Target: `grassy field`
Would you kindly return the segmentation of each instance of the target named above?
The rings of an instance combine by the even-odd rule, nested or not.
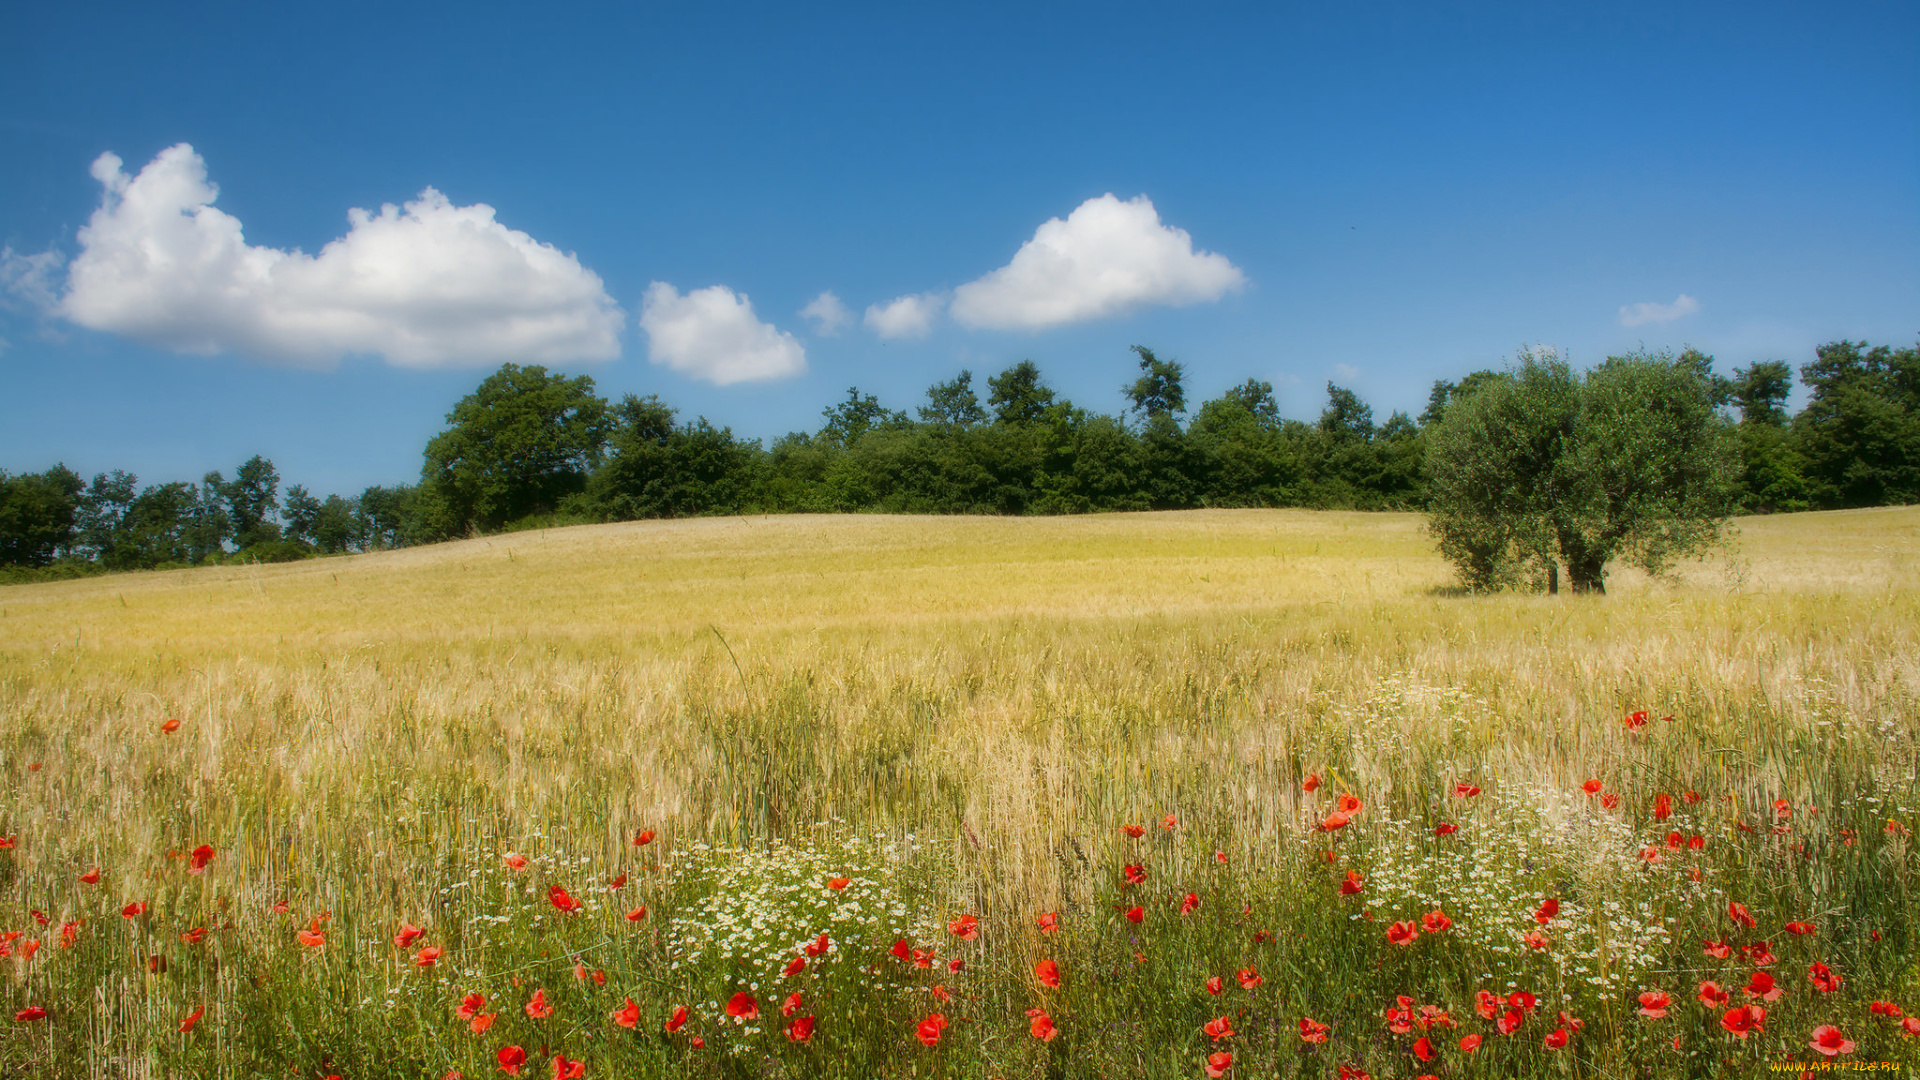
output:
[[[10,932],[0,1074],[42,1077],[549,1077],[709,1076],[1748,1076],[1786,1060],[1920,1063],[1920,1042],[1874,1001],[1920,1011],[1920,942],[1910,830],[1920,824],[1920,508],[1747,519],[1729,553],[1662,581],[1617,574],[1605,598],[1459,595],[1414,515],[1244,511],[1033,519],[801,517],[649,522],[507,535],[434,547],[275,566],[197,569],[0,588],[0,834],[0,926]],[[1726,1004],[1702,1003],[1702,981],[1731,991]]]

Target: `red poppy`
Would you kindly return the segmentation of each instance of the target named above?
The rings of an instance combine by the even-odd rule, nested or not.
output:
[[[1236,972],[1237,979],[1244,990],[1251,991],[1263,983],[1263,979],[1254,969],[1241,969]]]
[[[687,1022],[688,1016],[685,1006],[676,1006],[665,1023],[664,1030],[670,1034],[678,1032]]]
[[[626,920],[632,922],[637,922],[645,919],[648,913],[648,909],[644,904],[627,912],[625,916]]]
[[[1703,942],[1703,950],[1705,954],[1717,959],[1729,959],[1731,952],[1731,946],[1726,942]]]
[[[1643,991],[1638,997],[1640,1007],[1637,1011],[1642,1015],[1650,1019],[1659,1019],[1665,1017],[1672,1002],[1670,995],[1662,991]]]
[[[1448,823],[1442,823],[1436,827],[1434,831],[1436,836],[1444,837],[1458,831],[1458,826]]]
[[[624,887],[628,881],[628,874],[621,873],[609,880],[608,885],[609,890],[617,890]]]
[[[553,907],[563,912],[574,913],[583,909],[582,903],[571,896],[567,890],[560,885],[556,884],[550,886],[547,892],[548,898]]]
[[[1745,905],[1737,902],[1728,902],[1728,915],[1731,920],[1749,929],[1757,927],[1757,922]]]
[[[192,945],[201,943],[206,937],[209,931],[204,927],[195,927],[181,934],[180,939],[183,943]]]
[[[1903,1012],[1899,1006],[1887,1001],[1873,1001],[1869,1006],[1870,1013],[1895,1018],[1902,1016]]]
[[[812,1015],[795,1019],[787,1026],[786,1035],[790,1041],[804,1044],[810,1042],[817,1025],[817,1020]]]
[[[1213,976],[1206,980],[1204,985],[1209,994],[1217,996],[1223,991],[1224,986],[1224,982],[1222,978],[1218,976]]]
[[[1339,889],[1340,895],[1356,895],[1362,892],[1364,879],[1358,872],[1350,869],[1347,873],[1345,880],[1340,883]]]
[[[1638,731],[1646,725],[1649,715],[1647,711],[1641,710],[1629,714],[1625,719],[1625,724],[1630,731]]]
[[[1659,793],[1655,795],[1654,808],[1654,817],[1656,821],[1663,821],[1669,818],[1672,812],[1672,796],[1666,793]]]
[[[936,1046],[939,1042],[944,1029],[948,1026],[948,1019],[942,1014],[937,1012],[930,1015],[916,1025],[915,1033],[917,1038],[925,1045],[931,1047]]]
[[[1557,898],[1547,898],[1540,905],[1534,914],[1534,918],[1538,924],[1544,925],[1557,915],[1560,909],[1560,904]]]
[[[456,1010],[456,1015],[463,1019],[472,1019],[484,1007],[485,1001],[484,996],[478,993],[469,993],[463,997],[461,1006]]]
[[[1309,1017],[1303,1017],[1299,1023],[1300,1034],[1303,1042],[1319,1044],[1327,1042],[1330,1026],[1316,1021]]]
[[[1340,812],[1349,816],[1359,813],[1364,807],[1362,801],[1351,793],[1342,793],[1338,798],[1337,807]]]
[[[1496,1028],[1502,1035],[1510,1035],[1524,1024],[1525,1016],[1519,1009],[1510,1009],[1498,1017],[1496,1021]]]
[[[1814,962],[1809,969],[1810,980],[1817,991],[1824,993],[1836,992],[1844,979],[1835,973],[1824,963]]]
[[[952,1001],[952,995],[941,985],[936,985],[930,989],[930,994],[937,1000],[944,1004]]]
[[[1901,1023],[1902,1037],[1908,1037],[1920,1036],[1920,1017],[1909,1016],[1902,1019]]]
[[[1204,1034],[1216,1042],[1234,1035],[1229,1017],[1221,1016],[1205,1023],[1202,1029]]]
[[[581,1080],[585,1074],[585,1064],[580,1061],[568,1061],[563,1055],[555,1054],[552,1063],[552,1075],[551,1080]]]
[[[79,880],[86,884],[91,885],[98,884],[101,878],[101,871],[97,866],[80,875]]]
[[[1811,1048],[1828,1057],[1853,1053],[1856,1043],[1847,1039],[1839,1029],[1832,1025],[1819,1025],[1812,1033],[1812,1039],[1808,1044]]]
[[[1774,979],[1768,972],[1757,971],[1752,975],[1749,985],[1742,990],[1747,996],[1770,1002],[1778,1000],[1784,993],[1784,988],[1777,986]]]
[[[1790,804],[1785,799],[1776,799],[1773,804],[1773,809],[1776,816],[1783,818],[1791,817],[1792,811]]]
[[[532,997],[524,1007],[525,1014],[534,1020],[544,1019],[552,1015],[554,1011],[545,998],[543,989],[536,989]]]
[[[1599,779],[1589,779],[1582,784],[1582,789],[1587,795],[1591,796],[1597,794],[1602,790],[1603,784]]]
[[[1784,927],[1789,933],[1802,936],[1812,934],[1816,932],[1816,927],[1811,924],[1803,922],[1789,922]]]
[[[1738,1038],[1745,1039],[1750,1031],[1763,1030],[1766,1010],[1760,1006],[1748,1004],[1728,1010],[1720,1019],[1721,1027]]]
[[[1213,853],[1217,864],[1226,864],[1229,860],[1227,853],[1217,850]]]
[[[1136,824],[1130,824],[1123,827],[1123,831],[1128,837],[1137,839],[1144,835],[1145,830],[1144,827]]]
[[[210,845],[202,844],[190,853],[189,873],[197,875],[202,873],[215,856],[215,849]]]
[[[1748,961],[1757,967],[1763,967],[1774,962],[1776,958],[1770,951],[1770,942],[1762,941],[1753,944],[1741,947],[1741,951]]]
[[[1506,1002],[1510,1007],[1530,1013],[1538,1004],[1537,998],[1529,992],[1523,991],[1515,991],[1507,996]]]
[[[1566,1028],[1562,1027],[1548,1034],[1543,1041],[1543,1045],[1549,1049],[1558,1049],[1563,1048],[1568,1044],[1569,1034]]]
[[[1705,845],[1705,839],[1700,835],[1696,834],[1688,838],[1686,847],[1690,850],[1702,850]]]
[[[1321,781],[1317,774],[1310,774],[1303,783],[1302,786],[1305,792],[1311,793],[1317,790],[1321,784]]]
[[[1053,959],[1044,959],[1035,964],[1035,976],[1041,984],[1050,988],[1055,988],[1059,987],[1061,980],[1058,964]]]
[[[1446,1010],[1434,1005],[1422,1005],[1417,1020],[1423,1030],[1431,1030],[1434,1026],[1449,1027],[1456,1025]]]
[[[1126,885],[1136,885],[1144,883],[1146,879],[1146,873],[1142,865],[1129,864],[1123,867],[1123,878]]]
[[[1412,1051],[1418,1060],[1424,1063],[1434,1060],[1437,1056],[1437,1052],[1434,1048],[1429,1038],[1422,1036],[1413,1044]]]
[[[950,971],[956,973],[963,969],[965,962],[962,958],[953,958],[948,961],[948,966]]]
[[[122,917],[130,919],[138,918],[146,912],[148,906],[143,902],[135,901],[127,904],[121,910]]]
[[[15,1021],[23,1023],[37,1021],[47,1017],[48,1013],[44,1008],[37,1006],[29,1006],[15,1013]]]
[[[831,950],[831,942],[827,933],[822,933],[815,941],[805,946],[804,950],[807,956],[814,958],[824,955]]]
[[[416,967],[423,968],[433,967],[441,957],[444,951],[441,947],[429,946],[421,949],[415,954],[414,961]]]
[[[1564,1010],[1557,1013],[1557,1023],[1571,1032],[1576,1033],[1584,1027],[1584,1021],[1570,1016]]]
[[[1179,914],[1184,915],[1189,914],[1199,907],[1199,899],[1197,894],[1190,892],[1183,897],[1179,909]]]
[[[1167,831],[1172,831],[1177,825],[1177,818],[1174,814],[1169,814],[1164,817],[1161,823],[1162,828]]]
[[[325,942],[325,935],[318,929],[320,920],[315,918],[308,929],[296,932],[296,937],[300,944],[312,948],[317,948],[323,946]]]
[[[1469,798],[1475,797],[1481,793],[1481,788],[1463,781],[1456,784],[1453,790],[1453,794],[1458,797]]]
[[[520,1073],[520,1069],[526,1059],[526,1054],[523,1048],[517,1045],[510,1045],[497,1052],[496,1059],[500,1069],[509,1075],[517,1077]]]
[[[191,1013],[179,1021],[178,1029],[179,1033],[184,1034],[190,1033],[204,1015],[204,1005],[198,1007]]]
[[[160,732],[169,734],[177,730],[181,725],[181,720],[176,717],[167,719],[160,727]]]
[[[807,962],[804,956],[796,956],[784,967],[783,976],[790,978],[796,976],[804,972],[807,966]]]
[[[1534,950],[1548,950],[1551,946],[1551,938],[1537,931],[1528,931],[1523,938],[1524,943]]]
[[[1131,922],[1137,924],[1143,921],[1144,915],[1144,908],[1141,906],[1134,906],[1123,913],[1126,919]]]
[[[827,881],[827,886],[830,890],[841,891],[847,888],[851,882],[849,877],[840,876],[831,878]]]
[[[633,1029],[637,1027],[640,1011],[637,1004],[628,996],[624,1001],[623,1006],[612,1014],[613,1021],[619,1026],[629,1029]]]
[[[1453,925],[1451,919],[1440,910],[1435,910],[1422,916],[1422,927],[1425,932],[1432,934],[1448,930]]]
[[[652,830],[643,830],[636,835],[632,842],[632,846],[640,847],[650,844],[655,838],[656,833]]]
[[[393,940],[397,948],[404,949],[410,948],[417,939],[425,935],[426,931],[422,928],[413,925],[409,923],[404,923],[401,929]]]
[[[1617,809],[1621,797],[1617,794],[1609,793],[1601,796],[1601,801],[1603,809],[1610,810]]]
[[[1479,1048],[1483,1041],[1482,1035],[1472,1034],[1462,1038],[1459,1045],[1462,1052],[1469,1053],[1473,1053]]]
[[[759,1008],[757,1000],[745,991],[740,991],[731,997],[724,1008],[726,1015],[740,1021],[749,1021],[759,1018]]]
[[[1483,1019],[1491,1021],[1498,1015],[1501,999],[1484,990],[1476,992],[1476,1012]]]
[[[961,915],[948,924],[949,932],[964,940],[975,940],[978,936],[978,918],[972,915]]]
[[[1036,920],[1036,924],[1039,930],[1044,933],[1050,933],[1056,931],[1058,924],[1058,912],[1050,912],[1039,915]]]
[[[1351,823],[1351,816],[1345,813],[1335,812],[1330,814],[1315,826],[1317,831],[1328,832],[1336,831],[1345,827]]]
[[[520,871],[527,867],[528,861],[524,856],[517,853],[509,852],[503,856],[503,861],[511,870]]]
[[[1709,980],[1699,983],[1697,998],[1701,1003],[1709,1008],[1717,1008],[1726,1005],[1729,1000],[1729,993],[1713,981]]]
[[[1059,1033],[1050,1016],[1045,1010],[1036,1008],[1026,1010],[1026,1015],[1031,1018],[1030,1027],[1030,1032],[1033,1037],[1044,1042],[1051,1042]]]
[[[1233,1058],[1231,1052],[1221,1051],[1212,1053],[1208,1056],[1205,1068],[1206,1075],[1213,1080],[1220,1080],[1231,1066]]]
[[[1414,923],[1410,921],[1398,921],[1391,924],[1387,931],[1387,937],[1390,942],[1396,944],[1409,944],[1416,939],[1418,931]]]
[[[1679,831],[1671,831],[1666,838],[1665,842],[1667,847],[1672,850],[1682,850],[1685,846],[1685,838]]]

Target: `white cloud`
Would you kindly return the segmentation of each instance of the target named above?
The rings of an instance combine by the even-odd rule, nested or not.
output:
[[[1145,194],[1124,202],[1109,194],[1085,201],[1064,220],[1050,218],[1015,255],[1009,264],[955,290],[952,315],[968,327],[1036,329],[1116,315],[1150,304],[1181,305],[1215,300],[1246,283],[1243,273],[1221,254],[1193,251],[1192,239],[1186,231],[1163,224]]]
[[[756,319],[749,298],[721,285],[692,290],[683,297],[673,285],[655,281],[646,291],[639,323],[649,336],[651,362],[665,365],[688,376],[720,385],[781,378],[806,372],[805,351],[793,335]]]
[[[600,278],[568,254],[497,222],[489,205],[456,206],[431,187],[403,207],[384,205],[377,214],[349,209],[349,231],[313,255],[246,244],[239,220],[211,206],[218,194],[198,153],[183,143],[163,151],[132,178],[115,154],[101,154],[90,170],[104,188],[101,205],[78,235],[81,250],[69,268],[66,291],[53,310],[74,323],[187,353],[235,352],[274,361],[325,366],[346,355],[378,355],[401,367],[437,367],[609,359],[617,356],[624,314],[605,292]]]
[[[1333,373],[1338,377],[1347,381],[1356,380],[1360,373],[1358,369],[1343,362],[1338,362],[1333,365]]]
[[[1621,307],[1618,312],[1619,321],[1623,326],[1634,327],[1646,324],[1665,324],[1694,313],[1701,309],[1698,301],[1684,293],[1677,296],[1676,300],[1669,304],[1646,302]]]
[[[823,336],[833,336],[852,322],[852,313],[832,291],[823,291],[797,313],[813,322],[816,334]]]
[[[933,322],[947,302],[945,297],[934,294],[911,294],[899,297],[885,305],[871,305],[865,310],[864,324],[880,337],[887,340],[927,337],[931,331]]]
[[[22,257],[9,246],[0,249],[0,290],[24,301],[33,308],[43,313],[50,313],[59,302],[55,277],[64,263],[64,256],[52,250]]]

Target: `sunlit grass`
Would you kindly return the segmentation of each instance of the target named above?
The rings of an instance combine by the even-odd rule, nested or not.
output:
[[[1416,1062],[1380,1018],[1396,992],[1443,1004],[1488,1047],[1434,1063],[1439,1072],[1740,1075],[1806,1048],[1814,1022],[1838,1023],[1867,1057],[1911,1059],[1913,1044],[1862,1004],[1882,998],[1920,1009],[1910,850],[1885,822],[1917,823],[1920,509],[1748,519],[1729,555],[1659,582],[1621,574],[1606,598],[1456,595],[1416,516],[1248,511],[1047,519],[737,518],[590,527],[287,565],[163,572],[0,589],[0,835],[10,835],[0,927],[55,941],[60,923],[84,918],[73,946],[14,961],[8,1011],[44,1004],[47,1020],[0,1024],[0,1064],[37,1076],[500,1074],[491,1055],[508,1042],[565,1053],[598,1077],[731,1069],[777,1073],[1198,1076],[1208,1053],[1230,1046],[1242,1070],[1329,1075],[1336,1061],[1412,1077]],[[672,920],[716,911],[694,843],[751,853],[785,839],[797,880],[877,833],[908,914],[835,938],[839,982],[821,982],[817,1041],[789,1044],[769,993],[755,1043],[712,1008],[728,979],[778,981],[777,973],[677,960]],[[1767,913],[1786,995],[1762,1038],[1732,1041],[1691,998],[1728,897]],[[1473,991],[1513,981],[1588,1020],[1568,1055],[1541,1048],[1542,1018],[1508,1041],[1472,1015]],[[1568,923],[1547,952],[1514,945],[1548,890],[1568,897]],[[1405,950],[1382,933],[1444,902],[1458,926]],[[1201,988],[1207,972],[1233,983],[1240,1034],[1216,1047],[1198,1028],[1230,1005]],[[908,933],[963,971],[891,970],[891,934]],[[1665,987],[1682,1006],[1666,1028],[1633,1014],[1637,982]],[[1609,902],[1679,921],[1664,936],[1606,926]],[[405,921],[448,955],[423,970],[391,942]],[[465,992],[486,993],[497,1026],[478,1036],[453,1014]],[[1340,790],[1367,802],[1348,830],[1312,832]],[[1819,956],[1848,977],[1836,996],[1809,992],[1804,969]],[[936,1051],[913,1038],[913,1023],[939,1008],[956,1020]],[[963,944],[932,929],[965,910],[982,918],[981,938]],[[1046,1044],[1028,1034],[1028,1007],[1047,1007],[1062,1035]],[[1672,823],[1706,839],[1699,854],[1660,847]],[[1654,792],[1705,796],[1656,824]],[[520,1011],[536,985],[561,1004],[545,1022]],[[1118,868],[1144,853],[1149,885],[1122,891]],[[1624,798],[1610,814],[1579,790],[1590,777]],[[566,916],[546,900],[549,883],[572,889],[584,911]],[[204,842],[220,852],[201,876],[176,857]],[[1033,961],[1058,958],[1063,987],[1036,986]],[[1328,1044],[1301,1041],[1301,1015],[1333,1025]],[[645,1016],[632,1032],[608,1019],[631,996]],[[1774,799],[1795,807],[1794,833],[1772,834]],[[1820,932],[1782,945],[1778,926],[1801,918]],[[1357,899],[1334,889],[1349,867],[1370,881]],[[800,943],[829,928],[791,924],[767,932]],[[680,1034],[660,1030],[675,1003],[694,1013]],[[293,938],[325,911],[324,947]],[[1121,912],[1142,901],[1154,914],[1136,929]],[[1447,794],[1461,780],[1486,790],[1470,803]],[[1635,733],[1620,718],[1640,708],[1656,720]],[[1239,991],[1233,972],[1250,965],[1264,981]],[[1172,905],[1188,890],[1203,902],[1185,918]],[[769,920],[826,918],[803,906]]]

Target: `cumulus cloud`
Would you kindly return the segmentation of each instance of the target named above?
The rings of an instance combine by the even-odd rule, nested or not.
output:
[[[1244,274],[1221,254],[1195,251],[1187,231],[1163,224],[1146,195],[1123,201],[1108,193],[1080,204],[1065,220],[1049,219],[1016,254],[1009,264],[957,289],[950,311],[961,324],[976,328],[1038,329],[1116,315],[1152,304],[1182,305],[1215,300],[1244,284]]]
[[[1618,312],[1619,321],[1623,326],[1632,327],[1648,324],[1665,324],[1694,313],[1701,309],[1698,301],[1684,293],[1677,296],[1676,300],[1668,304],[1645,302],[1621,307]]]
[[[933,322],[945,305],[945,298],[934,294],[910,294],[899,297],[885,305],[870,305],[865,311],[864,324],[884,340],[924,338],[930,333]]]
[[[805,351],[793,335],[756,319],[749,298],[721,285],[692,290],[683,297],[673,285],[654,281],[646,291],[639,323],[649,336],[649,359],[693,378],[723,386],[735,383],[775,379],[800,374],[806,370]]]
[[[833,336],[852,322],[852,313],[832,291],[823,291],[797,313],[814,323],[815,333],[824,336]]]
[[[617,356],[624,314],[605,292],[601,279],[568,254],[499,223],[485,203],[457,207],[432,187],[401,207],[348,211],[349,231],[313,255],[246,244],[240,220],[212,206],[218,194],[199,155],[184,142],[164,151],[132,177],[113,153],[100,155],[90,170],[104,188],[100,206],[78,234],[80,250],[68,269],[66,287],[52,311],[75,323],[181,352],[207,354],[234,352],[272,361],[325,366],[347,355],[376,355],[403,367],[436,367],[609,359]]]

